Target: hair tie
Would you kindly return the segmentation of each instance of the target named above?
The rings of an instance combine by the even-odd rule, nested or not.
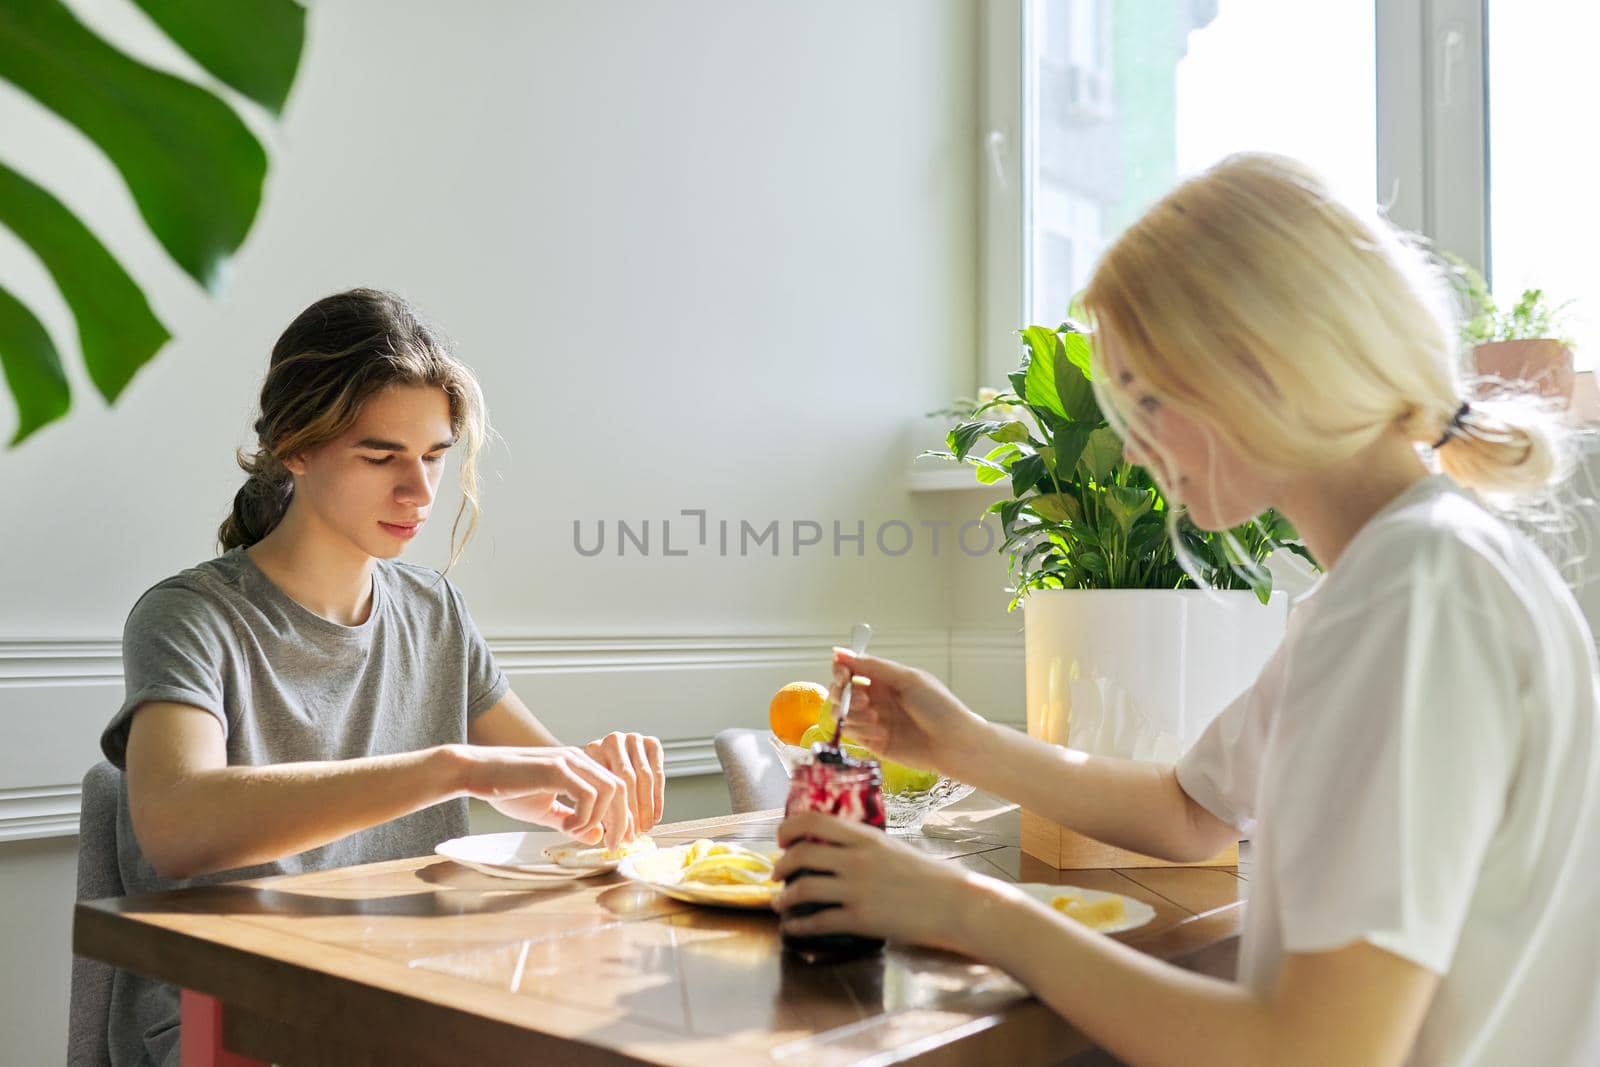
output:
[[[1465,417],[1470,413],[1470,403],[1463,401],[1439,438],[1432,446],[1433,451],[1437,451],[1463,430]]]

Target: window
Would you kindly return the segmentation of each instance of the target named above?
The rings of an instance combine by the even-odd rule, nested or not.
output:
[[[1541,288],[1554,303],[1573,301],[1565,316],[1565,328],[1575,341],[1578,368],[1594,369],[1600,334],[1583,298],[1600,290],[1600,217],[1592,208],[1594,181],[1591,136],[1587,128],[1587,102],[1594,97],[1593,45],[1600,36],[1600,8],[1561,0],[1489,0],[1488,9],[1489,278],[1500,302],[1510,302],[1526,288]]]
[[[1376,53],[1372,3],[1308,4],[1266,0],[1033,0],[1023,7],[1024,126],[1029,151],[1025,152],[1026,314],[1029,322],[1058,322],[1104,246],[1182,176],[1200,170],[1236,150],[1257,149],[1293,154],[1319,168],[1343,195],[1370,200],[1377,196]]]
[[[982,384],[997,384],[1015,366],[1017,325],[1058,321],[1106,243],[1179,178],[1241,148],[1281,151],[1310,161],[1346,197],[1381,201],[1394,221],[1484,271],[1502,304],[1514,301],[1524,288],[1541,287],[1555,304],[1571,300],[1563,327],[1576,342],[1579,370],[1600,365],[1600,320],[1588,295],[1600,289],[1600,213],[1589,211],[1589,148],[1583,109],[1593,93],[1589,52],[1600,35],[1600,5],[1537,0],[985,0],[982,105],[987,140],[979,375]]]

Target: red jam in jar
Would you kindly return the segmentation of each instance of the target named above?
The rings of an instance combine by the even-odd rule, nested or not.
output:
[[[813,759],[795,767],[785,807],[786,816],[807,811],[817,811],[884,829],[885,815],[881,785],[881,768],[876,761],[854,759],[833,746],[819,743],[812,747]],[[837,962],[881,951],[884,940],[848,934],[783,935],[784,948],[811,962]],[[795,906],[788,914],[804,916],[839,905],[828,903],[808,903]],[[831,877],[825,873],[803,869],[793,873],[790,877]]]

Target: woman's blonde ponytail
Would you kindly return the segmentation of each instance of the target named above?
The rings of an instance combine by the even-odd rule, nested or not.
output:
[[[1440,470],[1461,485],[1509,503],[1542,496],[1570,472],[1570,429],[1562,425],[1562,416],[1551,402],[1535,394],[1502,393],[1464,402],[1447,417],[1437,439],[1431,442]]]

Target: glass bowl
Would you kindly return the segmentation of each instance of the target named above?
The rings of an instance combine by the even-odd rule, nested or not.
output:
[[[890,833],[907,834],[918,832],[929,814],[964,798],[974,792],[974,787],[941,775],[927,789],[883,793],[886,828]],[[786,743],[775,735],[769,733],[769,739],[787,773],[792,776],[794,767],[801,761],[811,757],[811,750]]]

